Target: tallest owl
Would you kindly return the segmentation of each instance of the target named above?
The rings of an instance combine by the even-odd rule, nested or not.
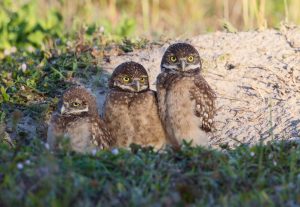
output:
[[[212,131],[213,120],[215,113],[215,103],[216,97],[215,93],[200,73],[202,68],[200,56],[197,50],[192,45],[185,43],[177,43],[168,47],[162,58],[161,65],[161,72],[157,78],[157,85],[159,112],[161,120],[166,130],[169,141],[174,145],[181,144],[183,140],[190,142],[191,140],[193,146],[199,145],[204,146],[208,146],[208,132]]]

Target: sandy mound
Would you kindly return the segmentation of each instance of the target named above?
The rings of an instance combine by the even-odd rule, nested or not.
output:
[[[218,113],[215,119],[215,131],[211,135],[211,144],[215,146],[221,144],[228,144],[232,146],[242,143],[257,143],[261,141],[268,141],[274,139],[297,139],[300,135],[300,100],[299,96],[300,82],[300,30],[297,28],[285,28],[280,31],[272,30],[268,30],[261,32],[250,32],[232,33],[218,32],[210,34],[197,36],[187,40],[175,40],[166,44],[162,47],[154,46],[149,49],[137,51],[120,56],[115,56],[111,57],[111,62],[103,66],[106,71],[111,73],[112,69],[122,62],[131,60],[143,64],[148,71],[150,76],[150,80],[152,84],[151,88],[155,90],[155,80],[160,70],[160,63],[162,55],[169,44],[176,42],[188,42],[194,45],[198,50],[203,60],[203,75],[217,93],[218,97],[217,103]],[[99,105],[102,106],[104,94],[98,92],[94,94],[98,96]]]

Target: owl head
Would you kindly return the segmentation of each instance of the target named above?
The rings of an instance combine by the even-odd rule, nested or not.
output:
[[[201,69],[201,60],[200,56],[198,52],[192,45],[185,43],[176,43],[169,46],[163,56],[161,63],[161,70],[164,72],[178,72],[182,73],[199,72]]]
[[[114,72],[113,72],[110,80],[109,85],[110,88],[122,91],[132,92],[136,93],[145,91],[149,89],[149,78],[147,72],[143,66],[141,64],[134,62],[130,61],[132,62],[126,62],[121,64],[115,68]]]
[[[61,115],[75,115],[90,114],[94,115],[96,114],[98,115],[97,105],[95,97],[84,88],[82,87],[77,86],[71,88],[64,92],[64,93],[59,103],[59,111]]]

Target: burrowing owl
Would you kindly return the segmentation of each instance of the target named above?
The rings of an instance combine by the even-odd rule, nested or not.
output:
[[[109,86],[110,90],[106,97],[104,117],[108,127],[117,139],[117,146],[122,147],[128,147],[132,142],[143,146],[152,146],[159,150],[166,142],[165,133],[159,118],[157,103],[155,92],[150,90],[148,76],[147,72],[143,66],[134,62],[125,62],[118,66],[114,71],[110,80]]]
[[[115,141],[108,130],[103,121],[99,118],[95,97],[82,87],[72,87],[64,93],[60,101],[59,107],[57,111],[53,113],[49,126],[48,131],[48,138],[47,140],[51,148],[56,148],[61,138],[65,137],[69,138],[70,146],[72,150],[83,153],[90,152],[94,149],[105,149],[109,148],[113,145]]]
[[[211,131],[215,112],[215,102],[216,96],[214,92],[205,80],[200,74],[201,68],[201,60],[198,52],[192,45],[184,43],[177,43],[168,47],[161,61],[161,72],[157,78],[157,86],[159,113],[167,134],[168,138],[173,145],[181,144],[183,139],[188,141],[192,141],[192,145],[199,145],[206,146],[208,143],[208,139],[207,132]]]

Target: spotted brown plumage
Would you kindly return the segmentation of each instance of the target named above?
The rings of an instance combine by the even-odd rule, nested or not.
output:
[[[183,140],[192,141],[192,145],[199,145],[206,146],[209,142],[207,132],[211,132],[213,125],[213,119],[215,115],[215,101],[216,97],[215,93],[200,73],[201,69],[201,59],[199,53],[192,45],[185,43],[177,43],[172,45],[168,48],[163,56],[161,63],[161,72],[157,78],[157,86],[159,113],[167,134],[167,137],[174,146],[181,144]]]
[[[149,81],[147,72],[143,66],[134,62],[125,62],[118,66],[114,71],[111,77],[109,85],[109,91],[106,97],[104,112],[104,118],[107,125],[116,138],[117,140],[117,146],[122,147],[127,147],[132,143],[138,144],[144,146],[152,146],[158,149],[162,148],[165,145],[166,141],[165,133],[159,118],[155,92],[149,89]]]
[[[72,87],[64,93],[60,101],[59,106],[57,111],[53,113],[51,120],[49,124],[47,141],[52,149],[58,148],[62,138],[68,138],[69,140],[70,148],[75,151],[83,153],[99,149],[108,149],[115,144],[115,140],[104,123],[99,117],[95,97],[82,87]]]

